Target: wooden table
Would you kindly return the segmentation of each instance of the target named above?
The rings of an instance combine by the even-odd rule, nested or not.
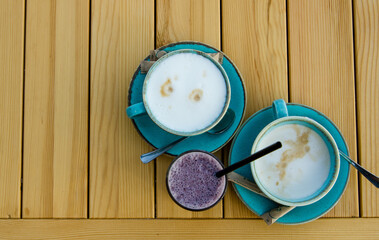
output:
[[[0,219],[0,238],[9,239],[65,238],[196,239],[238,238],[243,239],[329,239],[333,238],[354,239],[379,239],[379,191],[352,169],[347,189],[339,203],[323,218],[307,224],[295,226],[274,225],[269,227],[247,209],[230,188],[222,203],[208,211],[193,213],[180,208],[169,198],[164,184],[165,173],[171,158],[161,157],[152,163],[145,165],[140,162],[139,155],[153,149],[140,137],[125,113],[129,83],[138,63],[153,49],[172,42],[190,40],[203,42],[221,50],[235,62],[245,81],[248,99],[245,118],[279,98],[292,102],[306,104],[324,113],[334,121],[345,136],[352,158],[379,176],[379,0],[324,0],[320,1],[282,0],[75,0],[0,0]],[[216,154],[226,162],[228,146]]]

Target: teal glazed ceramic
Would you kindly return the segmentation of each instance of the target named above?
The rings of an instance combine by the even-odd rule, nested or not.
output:
[[[231,94],[230,98],[229,109],[233,110],[235,114],[235,118],[234,122],[228,130],[220,134],[213,135],[206,132],[196,136],[192,136],[179,143],[166,153],[170,155],[176,156],[188,150],[197,149],[209,152],[214,152],[223,147],[235,134],[239,126],[241,125],[245,110],[246,102],[246,98],[244,84],[241,76],[237,69],[230,59],[225,54],[222,65],[229,79]],[[152,121],[150,117],[146,114],[137,117],[131,121],[134,123],[135,127],[142,137],[151,145],[155,148],[160,148],[180,138],[181,137],[165,131]],[[129,88],[128,105],[130,106],[139,103],[143,101],[143,86],[146,75],[141,73],[140,67],[138,67],[133,77]],[[202,43],[194,42],[178,42],[161,47],[157,50],[163,50],[169,53],[170,52],[182,49],[192,49],[208,53],[214,53],[219,52],[218,50]],[[149,60],[147,56],[145,60]]]
[[[330,134],[325,128],[315,121],[311,119],[306,117],[294,116],[284,116],[286,117],[279,118],[267,125],[259,134],[254,142],[252,149],[252,153],[256,152],[256,148],[263,136],[277,127],[282,126],[288,124],[295,124],[304,126],[309,128],[316,132],[323,140],[328,148],[330,159],[330,168],[328,176],[324,183],[319,190],[314,193],[306,198],[294,199],[288,199],[277,196],[268,191],[261,182],[259,178],[255,167],[256,161],[255,161],[250,164],[254,180],[262,191],[269,197],[273,200],[283,205],[288,206],[303,206],[308,205],[319,200],[323,197],[330,191],[338,177],[339,170],[340,166],[340,161],[338,148],[333,138]],[[286,106],[286,104],[283,100],[283,105]]]
[[[127,109],[127,114],[131,119],[136,118],[131,116],[130,112],[137,112],[136,116],[141,115],[139,114],[147,113],[153,121],[153,122],[164,130],[170,133],[181,136],[193,136],[201,134],[207,132],[219,123],[227,111],[229,106],[230,100],[230,85],[228,77],[225,71],[220,64],[211,57],[203,52],[192,49],[182,49],[180,50],[172,51],[157,60],[150,69],[145,78],[142,92],[143,98],[143,104],[138,103],[131,106]],[[207,59],[213,63],[217,67],[221,73],[224,79],[227,93],[226,98],[223,109],[222,113],[218,117],[213,123],[202,129],[192,132],[182,132],[176,131],[167,127],[158,121],[152,113],[147,104],[146,99],[146,89],[150,79],[151,74],[156,68],[159,64],[169,57],[178,54],[182,53],[190,53],[199,55]],[[129,111],[134,109],[134,111]]]
[[[349,177],[350,167],[348,161],[341,161],[338,177],[334,185],[328,193],[323,198],[316,202],[305,206],[297,207],[276,221],[279,223],[286,224],[299,224],[308,222],[317,219],[326,213],[335,206],[341,197],[346,187]],[[229,159],[229,165],[237,162],[245,158],[251,154],[253,143],[261,130],[277,118],[274,118],[272,106],[259,111],[250,117],[241,127],[233,141],[230,152]],[[301,116],[310,118],[322,125],[332,136],[338,147],[341,151],[348,155],[348,151],[346,143],[342,135],[332,121],[324,115],[316,110],[304,105],[296,104],[287,104],[288,116]],[[261,215],[270,210],[279,206],[276,202],[270,200],[237,185],[233,184],[236,193],[246,206],[257,215]],[[249,165],[236,169],[236,172],[254,182],[250,166]]]

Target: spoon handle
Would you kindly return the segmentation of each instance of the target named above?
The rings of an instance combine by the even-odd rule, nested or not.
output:
[[[280,218],[285,215],[289,212],[293,210],[296,207],[294,206],[287,206],[281,205],[281,206],[274,208],[268,211],[260,216],[266,223],[268,225],[270,225],[274,223]]]
[[[260,189],[257,185],[241,175],[235,172],[231,172],[227,174],[228,181],[232,182],[255,193],[260,195],[268,199],[269,199]]]
[[[355,162],[351,159],[344,153],[341,151],[339,151],[340,155],[353,166],[364,176],[375,186],[378,188],[379,188],[379,178],[370,172],[368,171],[357,163]]]
[[[259,188],[256,184],[247,179],[241,175],[234,172],[231,172],[227,174],[228,181],[230,181],[253,192],[262,196],[268,199],[269,199]],[[280,205],[277,207],[273,208],[261,215],[259,216],[267,223],[265,224],[270,225],[276,222],[277,220],[291,211],[296,207],[292,206],[288,206]]]
[[[155,159],[172,148],[173,147],[180,142],[188,138],[189,137],[182,137],[174,141],[168,145],[162,148],[159,148],[151,152],[144,154],[140,156],[141,161],[146,164]]]

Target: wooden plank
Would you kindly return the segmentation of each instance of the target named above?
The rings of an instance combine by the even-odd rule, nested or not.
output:
[[[87,216],[87,178],[88,146],[88,97],[89,21],[89,1],[61,0],[52,1],[38,0],[28,1],[27,8],[26,44],[25,61],[25,108],[24,129],[23,218],[44,218],[57,217],[83,218]]]
[[[156,21],[156,46],[159,47],[174,42],[187,40],[198,41],[211,45],[219,49],[221,44],[220,39],[221,35],[220,30],[220,1],[214,0],[157,0],[156,13],[157,14]]]
[[[288,0],[288,9],[289,47],[290,83],[290,101],[308,105],[324,113],[339,127],[347,142],[352,159],[356,159],[356,135],[354,71],[352,22],[352,10],[351,1],[335,1],[331,0],[313,1]],[[352,169],[347,189],[339,203],[327,216],[332,217],[350,217],[359,215],[358,202],[358,187],[356,170]]]
[[[365,0],[361,1],[354,1],[354,22],[355,44],[356,78],[357,96],[359,151],[359,157],[360,163],[374,174],[379,175],[379,128],[378,124],[379,120],[379,2],[376,0]],[[367,217],[379,217],[379,191],[368,181],[360,176],[361,212],[362,216]]]
[[[20,187],[21,171],[22,125],[23,97],[23,67],[24,45],[24,0],[13,1],[1,0],[0,3],[0,82],[0,178],[0,218],[20,218],[20,198],[21,194]]]
[[[157,220],[123,220],[119,219],[113,220],[22,220],[0,220],[0,238],[12,240],[19,239],[129,239],[162,239],[166,240],[173,239],[257,239],[290,239],[294,240],[313,239],[315,240],[328,239],[363,239],[367,240],[379,238],[379,232],[377,227],[379,223],[379,218],[365,218],[361,219],[355,218],[343,219],[322,219],[302,225],[289,226],[277,224],[268,227],[261,219],[239,220],[226,220],[222,219],[216,220],[167,220],[163,219]]]
[[[154,0],[121,1],[95,0],[92,2],[91,33],[91,83],[90,116],[90,218],[149,218],[154,217],[154,164],[145,165],[139,160],[139,156],[150,149],[138,134],[132,123],[125,114],[125,110],[128,105],[127,99],[130,80],[140,61],[149,54],[149,50],[154,48]]]
[[[184,0],[158,0],[156,12],[157,16],[156,21],[157,30],[156,35],[156,46],[159,47],[168,43],[187,40],[200,41],[220,49],[220,2],[217,0],[194,0],[190,1]],[[157,188],[156,195],[157,201],[156,205],[158,218],[166,218],[170,217],[183,218],[222,218],[222,203],[217,204],[216,206],[208,210],[200,212],[193,212],[183,209],[174,203],[167,193],[165,180],[167,170],[172,158],[163,156],[157,159],[156,166],[156,178]],[[221,152],[217,154],[221,158]]]
[[[240,0],[236,1],[232,0],[222,0],[222,49],[235,63],[238,67],[245,81],[247,94],[247,105],[245,117],[249,117],[261,108],[270,106],[273,100],[280,98],[288,100],[287,69],[286,21],[286,8],[284,0],[274,1],[265,0],[263,1]],[[254,216],[242,203],[237,197],[233,190],[230,188],[224,200],[226,218],[245,218]]]

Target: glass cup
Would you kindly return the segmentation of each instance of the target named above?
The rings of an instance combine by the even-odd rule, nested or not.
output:
[[[168,192],[173,201],[181,207],[187,210],[194,211],[202,211],[213,207],[224,197],[227,187],[227,176],[223,176],[219,178],[215,177],[215,173],[225,168],[220,160],[211,153],[199,150],[192,150],[183,153],[173,160],[167,171],[166,180],[166,184]]]

